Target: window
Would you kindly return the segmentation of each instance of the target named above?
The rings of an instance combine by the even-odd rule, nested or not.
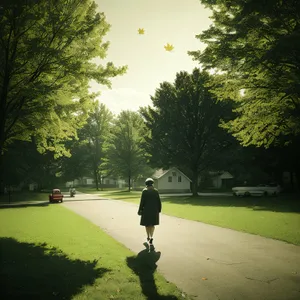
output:
[[[172,172],[172,176],[176,176],[176,172]]]
[[[178,182],[182,182],[181,176],[178,176]]]
[[[172,182],[172,177],[170,175],[168,178],[168,182]]]

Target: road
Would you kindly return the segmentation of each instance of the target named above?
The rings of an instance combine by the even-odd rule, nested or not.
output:
[[[156,228],[154,243],[155,242],[156,251],[161,251],[161,259],[157,262],[159,271],[164,275],[166,279],[174,283],[185,292],[200,300],[279,300],[300,300],[300,247],[282,242],[253,235],[202,223],[169,216],[161,214],[161,225]],[[144,228],[139,225],[139,218],[136,204],[121,201],[100,199],[95,195],[77,194],[72,202],[66,197],[63,205],[69,209],[90,220],[114,238],[136,253],[144,249],[145,235]]]

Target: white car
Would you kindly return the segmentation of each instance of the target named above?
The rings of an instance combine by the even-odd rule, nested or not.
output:
[[[272,196],[270,195],[275,196],[279,194],[281,190],[280,186],[271,184],[269,184],[271,185],[261,184],[257,186],[253,186],[233,187],[232,189],[233,195],[238,196]]]

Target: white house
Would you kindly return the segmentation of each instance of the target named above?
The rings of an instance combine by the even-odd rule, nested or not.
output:
[[[154,184],[160,193],[188,193],[191,191],[190,187],[191,181],[185,174],[178,169],[176,168],[172,168],[168,170],[165,170],[161,169],[156,171],[152,176],[155,182]]]
[[[66,187],[75,186],[94,186],[95,184],[94,179],[89,177],[84,177],[80,179],[74,179],[74,181],[68,182],[66,183]],[[107,178],[109,177],[105,178],[104,178],[102,183],[102,187],[113,187],[124,188],[126,184],[125,185],[125,180],[121,179]]]
[[[228,172],[226,171],[222,171],[218,172],[209,172],[210,177],[211,176],[213,187],[216,188],[229,187],[230,185],[230,183],[234,177]]]

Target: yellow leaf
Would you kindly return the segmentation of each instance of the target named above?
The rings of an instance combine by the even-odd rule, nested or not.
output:
[[[139,34],[141,35],[145,33],[145,30],[143,28],[139,28],[138,31]]]
[[[203,277],[202,280],[207,280],[207,278]]]
[[[166,51],[170,51],[169,52],[173,50],[174,48],[174,46],[168,43],[164,46],[164,47]]]

